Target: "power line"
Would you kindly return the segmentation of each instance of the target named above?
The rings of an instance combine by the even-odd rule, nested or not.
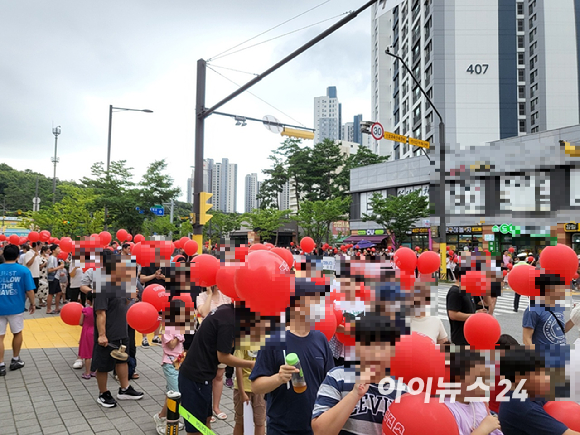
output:
[[[305,125],[299,121],[277,108],[260,97],[249,91],[245,91],[264,103],[285,116],[302,126],[305,127]],[[211,70],[225,79],[238,87],[242,86],[224,75],[218,71],[214,70],[213,68],[208,65],[207,64],[207,68]]]
[[[218,57],[253,40],[269,32],[302,16],[318,8],[331,1],[332,0],[326,0],[321,3],[306,11],[297,15],[296,16],[285,21],[257,35],[234,46],[229,49],[224,51],[207,60],[210,61]]]
[[[345,12],[335,16],[309,25],[286,33],[269,39],[246,47],[242,48],[238,50],[214,57],[213,59],[220,59],[246,50],[266,43],[298,32],[315,26],[323,23],[337,18],[350,13],[351,12]]]
[[[218,66],[214,64],[212,64],[213,67],[232,71],[246,74],[256,76],[258,76],[258,74],[250,72],[243,71],[231,68],[220,66]]]

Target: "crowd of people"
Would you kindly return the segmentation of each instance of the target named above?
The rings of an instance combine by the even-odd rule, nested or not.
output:
[[[3,250],[4,264],[0,264],[0,376],[6,376],[3,341],[8,323],[13,334],[11,371],[25,366],[20,358],[25,302],[28,298],[30,314],[46,305],[48,314],[59,313],[61,302],[83,304],[78,358],[72,366],[83,369],[82,379],[97,378],[97,403],[106,408],[116,407],[118,400],[141,400],[145,394],[132,388],[130,381],[137,378],[136,332],[127,322],[127,310],[140,300],[146,286],[161,285],[170,294],[151,343],[162,346],[161,372],[166,378],[166,391],[181,392],[181,404],[188,411],[188,418],[178,424],[189,434],[202,433],[216,421],[229,418],[219,405],[224,385],[234,387],[234,435],[244,434],[244,406],[252,407],[255,434],[387,434],[404,433],[405,411],[422,417],[421,409],[405,410],[405,396],[418,394],[398,371],[403,360],[424,365],[429,374],[433,361],[413,361],[414,356],[395,352],[406,337],[423,337],[443,359],[446,383],[459,385],[455,394],[443,393],[443,403],[455,422],[443,433],[476,434],[580,435],[548,412],[554,399],[575,396],[565,369],[572,355],[565,334],[580,324],[580,307],[576,307],[566,322],[562,303],[568,283],[559,274],[541,273],[534,280],[542,295],[531,301],[524,314],[522,329],[523,344],[506,334],[499,336],[496,349],[477,349],[465,335],[465,322],[478,313],[493,315],[497,298],[501,296],[507,260],[480,253],[463,252],[451,270],[458,283],[449,289],[446,302],[451,334],[437,316],[431,316],[432,295],[438,291],[436,275],[417,273],[413,280],[405,279],[384,255],[369,251],[320,249],[337,257],[333,274],[323,270],[322,256],[296,255],[290,271],[293,285],[287,310],[276,317],[251,311],[244,301],[228,298],[218,286],[200,287],[188,279],[192,257],[177,249],[167,261],[156,255],[154,263],[141,267],[131,255],[131,244],[89,250],[79,249],[62,261],[58,246],[39,243],[21,246],[7,244]],[[472,294],[466,278],[470,271],[482,272],[488,281],[484,293]],[[236,262],[230,243],[222,243],[212,251],[223,262]],[[167,404],[152,416],[158,434],[165,433],[168,413]],[[109,373],[113,371],[120,385],[115,398],[106,386]],[[141,334],[142,349],[150,347],[146,332]],[[331,316],[335,318],[330,332],[322,325]],[[500,381],[508,381],[510,388],[502,389]],[[385,392],[385,381],[394,387]],[[40,290],[46,280],[47,294]],[[264,299],[271,289],[263,288]],[[433,423],[425,416],[425,425]]]

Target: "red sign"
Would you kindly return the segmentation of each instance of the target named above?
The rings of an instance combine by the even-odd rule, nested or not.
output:
[[[338,236],[344,237],[348,236],[350,232],[350,228],[349,221],[338,221],[332,223],[332,233],[334,237],[340,237]]]

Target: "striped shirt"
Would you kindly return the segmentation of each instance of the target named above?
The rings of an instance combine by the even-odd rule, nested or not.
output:
[[[403,395],[406,388],[403,383],[397,382],[397,386],[392,393],[385,395],[379,391],[379,384],[370,384],[368,391],[359,401],[351,413],[339,435],[382,435],[382,424],[385,412],[396,399],[399,389]],[[336,405],[353,390],[356,379],[356,372],[354,368],[337,367],[329,371],[324,381],[320,386],[313,411],[313,418],[318,417]],[[384,390],[389,390],[389,384],[384,384]]]

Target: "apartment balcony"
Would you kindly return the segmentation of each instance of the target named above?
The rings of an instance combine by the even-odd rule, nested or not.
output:
[[[415,22],[416,18],[419,16],[420,12],[420,7],[418,4],[412,11],[412,18],[411,22]]]
[[[414,45],[420,40],[420,36],[421,32],[420,32],[419,28],[416,28],[412,33],[412,44]]]

